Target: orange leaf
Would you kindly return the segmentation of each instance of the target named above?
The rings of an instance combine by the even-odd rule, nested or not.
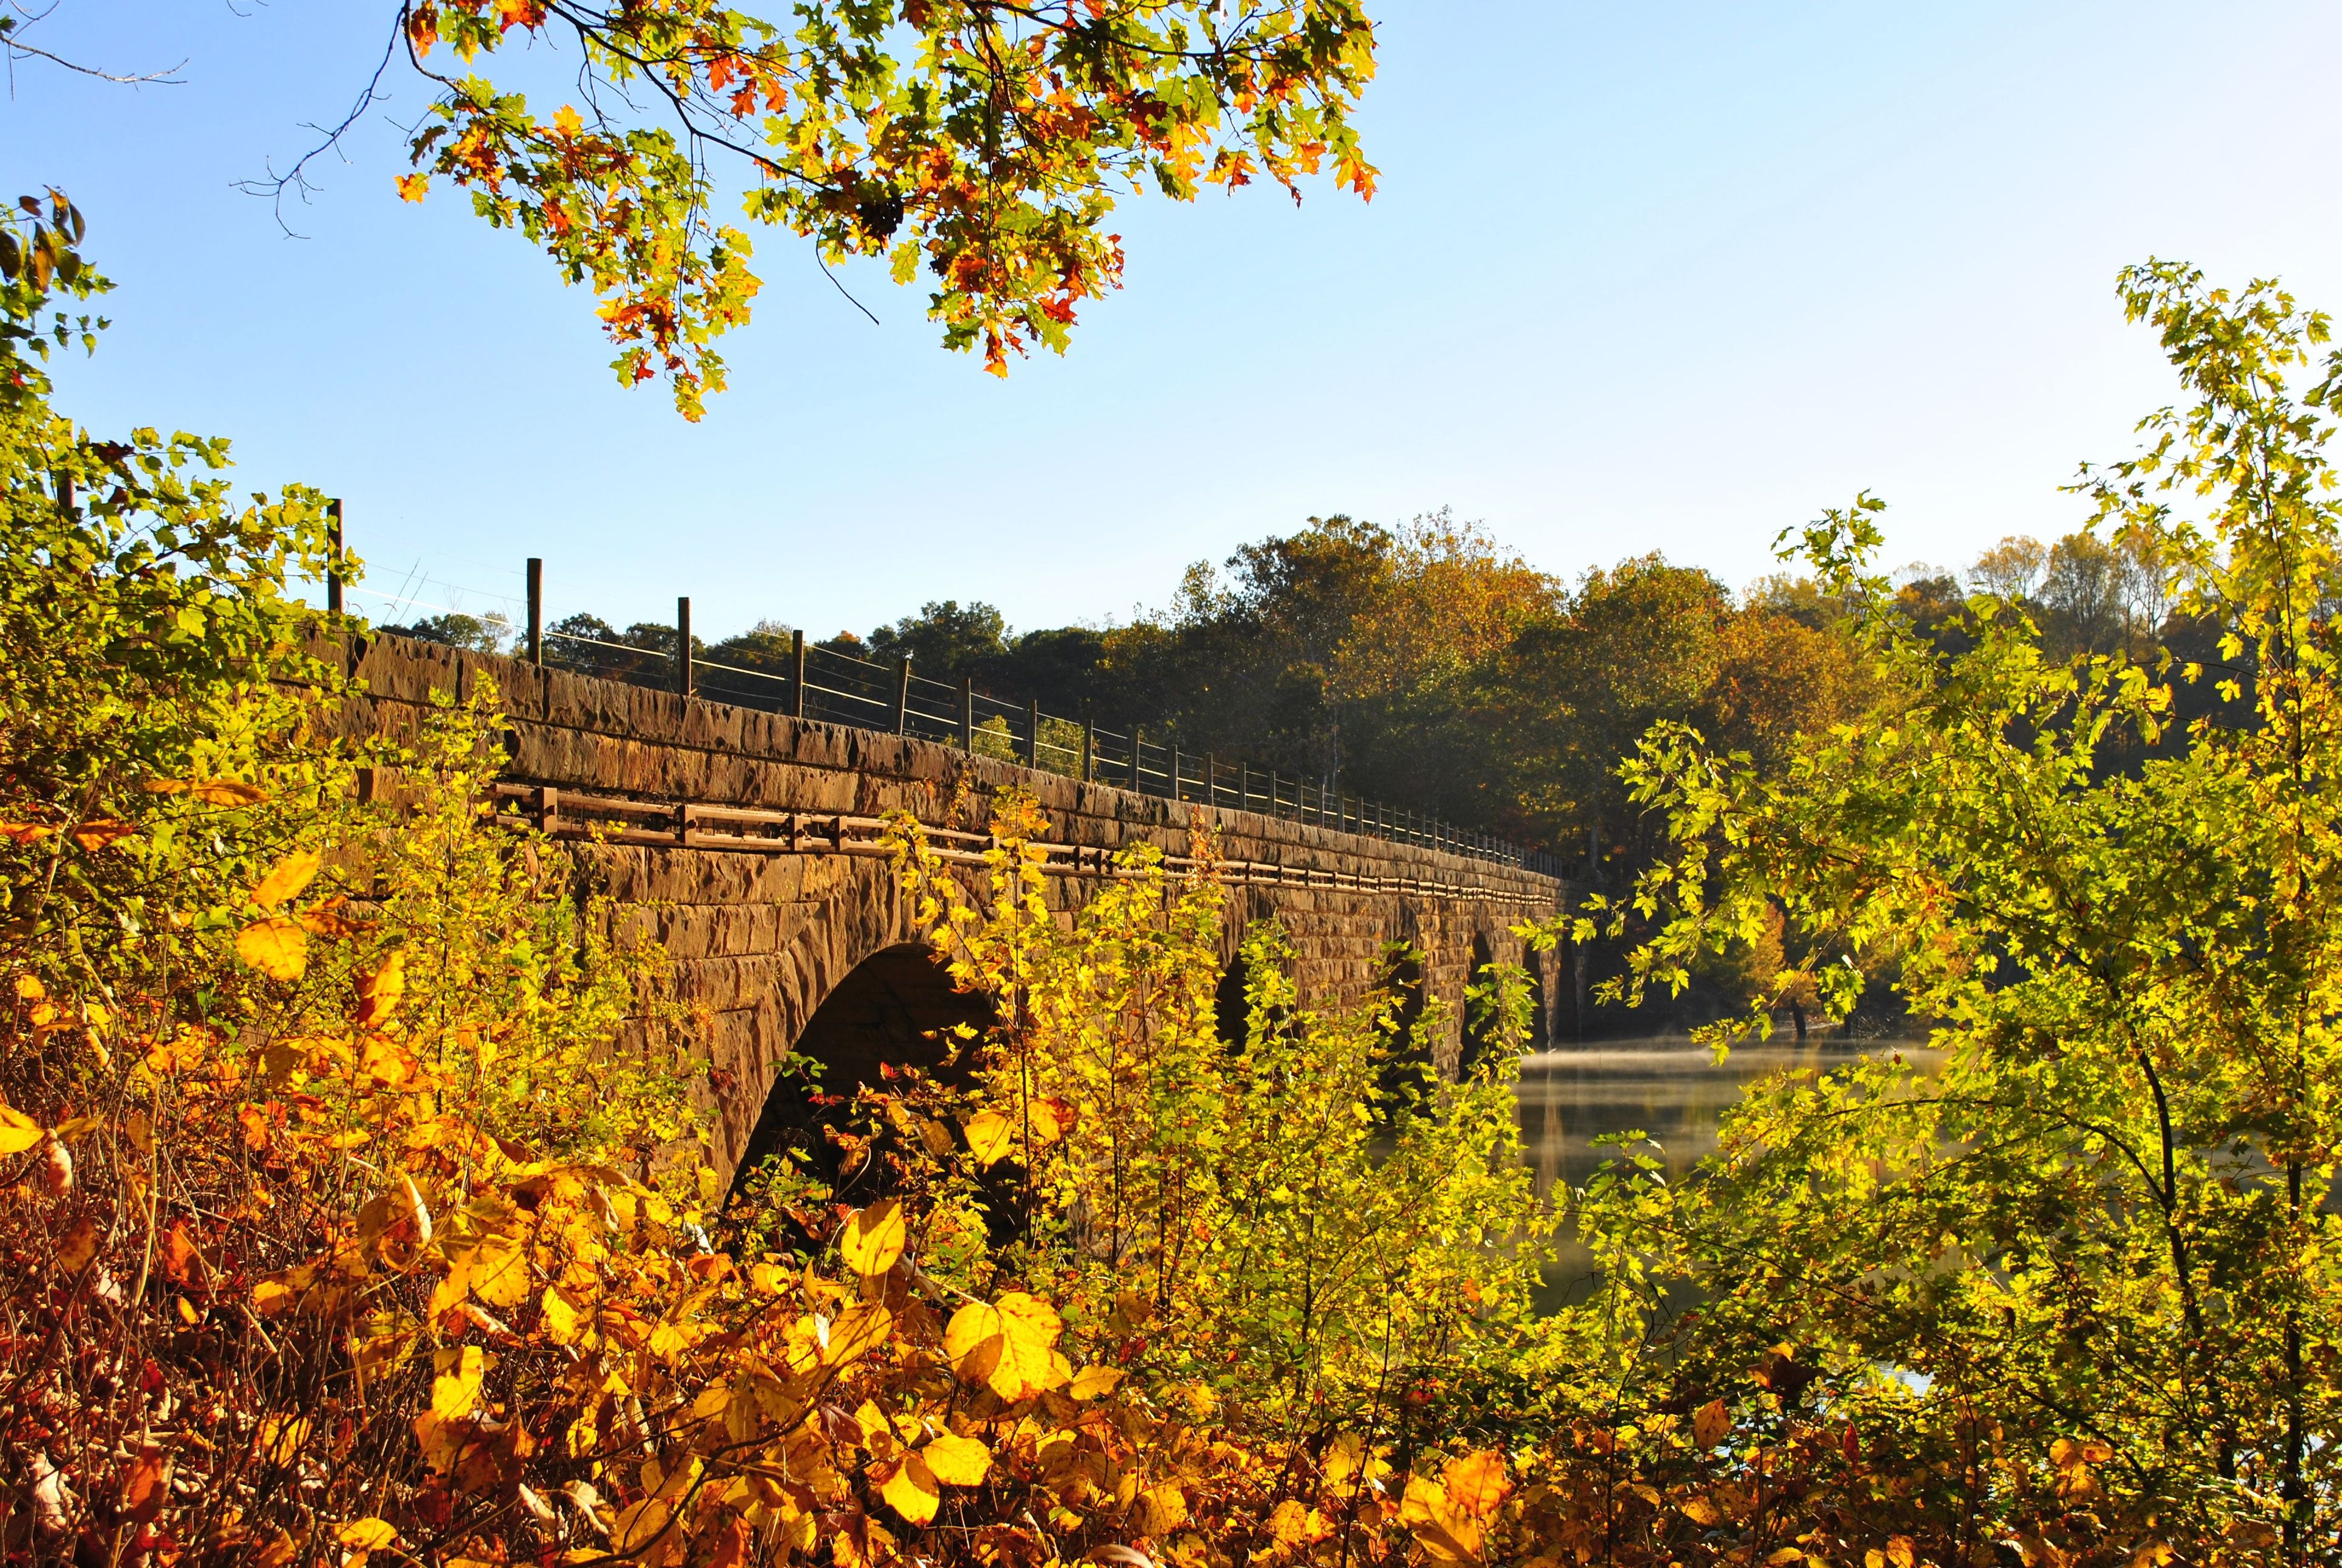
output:
[[[280,858],[252,891],[255,903],[262,910],[274,910],[300,894],[315,877],[322,864],[321,857],[315,853],[305,849],[294,851]]]
[[[67,836],[85,852],[95,853],[130,836],[136,831],[132,824],[115,819],[94,819],[70,830]]]
[[[235,944],[238,955],[245,963],[268,977],[282,981],[298,980],[306,968],[306,934],[297,923],[274,917],[251,924],[239,933]]]
[[[125,1482],[123,1502],[124,1509],[141,1524],[150,1523],[158,1512],[166,1495],[164,1486],[164,1460],[159,1450],[148,1448],[135,1461]]]
[[[361,981],[359,986],[360,1004],[355,1017],[355,1025],[361,1029],[375,1027],[389,1017],[398,1005],[404,991],[404,952],[393,952],[374,973]]]
[[[59,1269],[65,1273],[77,1274],[89,1263],[95,1254],[97,1240],[96,1226],[91,1219],[85,1217],[75,1222],[60,1240],[56,1259]]]

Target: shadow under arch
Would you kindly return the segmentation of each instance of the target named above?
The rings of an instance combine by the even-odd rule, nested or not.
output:
[[[964,1024],[983,1032],[996,1019],[989,997],[956,989],[941,959],[925,944],[908,943],[884,947],[862,960],[827,994],[791,1048],[790,1059],[819,1068],[817,1079],[786,1070],[775,1081],[738,1162],[735,1187],[774,1154],[795,1151],[815,1174],[834,1179],[838,1152],[826,1135],[832,1128],[845,1126],[856,1090],[882,1083],[886,1067],[939,1068],[953,1055],[944,1033]]]
[[[1386,1100],[1402,1092],[1423,1070],[1435,1065],[1435,1050],[1422,1029],[1427,1004],[1423,952],[1412,943],[1394,941],[1384,945],[1375,992],[1388,998],[1391,1004],[1382,1024],[1386,1054],[1382,1078],[1382,1095]]]
[[[1466,984],[1467,987],[1456,1070],[1458,1081],[1467,1077],[1492,1051],[1498,1049],[1503,1031],[1500,1018],[1493,998],[1474,999],[1472,991],[1490,984],[1495,961],[1494,947],[1486,933],[1476,933],[1472,940]]]

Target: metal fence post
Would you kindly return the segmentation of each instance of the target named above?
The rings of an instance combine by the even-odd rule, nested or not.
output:
[[[1094,782],[1096,774],[1096,724],[1094,714],[1085,714],[1080,776],[1084,783]]]
[[[343,582],[340,571],[344,548],[344,508],[342,500],[336,498],[329,501],[327,506],[328,548],[327,572],[325,581],[327,611],[330,615],[339,616],[344,611]]]
[[[1026,767],[1038,768],[1040,715],[1036,699],[1029,699],[1027,709],[1027,728],[1025,761]]]
[[[898,661],[896,701],[895,733],[898,735],[908,734],[908,701],[912,672],[912,661],[906,654]]]
[[[1134,793],[1143,793],[1143,773],[1141,764],[1142,734],[1139,726],[1134,723],[1128,729],[1131,749],[1130,770],[1130,787]]]
[[[1176,804],[1182,799],[1181,785],[1181,758],[1180,750],[1175,740],[1169,748],[1168,766],[1169,779],[1168,797]]]
[[[960,722],[961,744],[964,750],[972,753],[975,730],[975,707],[972,677],[964,676],[961,684],[961,704]]]
[[[691,615],[691,602],[687,596],[678,596],[676,620],[677,640],[676,661],[676,691],[686,698],[692,694],[694,680]]]
[[[1215,754],[1207,752],[1204,760],[1204,778],[1205,804],[1216,809],[1216,760]]]
[[[792,716],[800,719],[806,717],[806,651],[804,631],[800,628],[792,631],[792,674],[791,678]]]
[[[531,664],[543,664],[543,564],[541,558],[531,557],[526,560],[526,656]]]
[[[1250,784],[1248,762],[1239,762],[1239,769],[1238,810],[1250,810]]]

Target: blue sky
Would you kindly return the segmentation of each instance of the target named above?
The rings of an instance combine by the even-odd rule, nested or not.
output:
[[[2185,256],[2227,281],[2277,273],[2309,302],[2342,306],[2342,131],[2329,109],[2342,8],[2318,4],[1618,5],[1380,2],[1382,69],[1359,118],[1383,189],[1369,205],[1323,185],[1298,209],[1272,190],[1126,205],[1126,288],[1086,310],[1068,356],[1022,362],[1005,385],[938,346],[919,292],[847,274],[884,325],[866,322],[785,235],[760,235],[757,320],[727,345],[734,387],[689,426],[657,389],[616,387],[588,296],[443,191],[419,208],[395,199],[400,134],[425,99],[402,79],[285,238],[267,207],[230,186],[305,146],[304,123],[337,118],[383,47],[390,6],[322,0],[67,0],[33,37],[125,70],[187,61],[185,85],[122,89],[24,63],[0,111],[0,171],[20,189],[63,185],[90,218],[89,255],[120,284],[101,355],[61,376],[67,409],[97,429],[149,424],[231,436],[248,484],[305,480],[343,495],[374,585],[481,609],[518,590],[524,557],[545,557],[551,609],[663,620],[686,593],[704,634],[772,617],[826,631],[866,627],[939,597],[990,599],[1019,627],[1116,618],[1167,599],[1185,564],[1334,510],[1390,522],[1446,504],[1562,574],[1653,549],[1740,584],[1768,569],[1773,535],[1867,486],[1887,496],[1893,560],[1960,564],[2002,534],[2065,532],[2081,507],[2056,491],[2079,461],[2127,452],[2132,421],[2172,394],[2147,333],[2121,324],[2111,285],[2126,261]]]

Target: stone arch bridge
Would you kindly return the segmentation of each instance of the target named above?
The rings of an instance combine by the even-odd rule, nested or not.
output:
[[[925,951],[876,836],[884,814],[906,809],[934,830],[981,834],[994,795],[1018,787],[1036,796],[1051,827],[1050,904],[1070,912],[1100,885],[1114,851],[1141,840],[1184,857],[1199,827],[1216,831],[1231,896],[1225,963],[1248,922],[1274,916],[1290,932],[1300,993],[1312,1004],[1355,1002],[1394,982],[1446,1004],[1446,1036],[1434,1045],[1442,1070],[1456,1066],[1464,987],[1480,964],[1527,963],[1536,986],[1537,1043],[1549,1036],[1556,985],[1509,928],[1562,907],[1566,884],[1515,866],[1239,810],[1163,799],[976,755],[947,744],[766,713],[394,637],[350,643],[348,667],[365,684],[345,721],[360,732],[411,734],[436,690],[465,696],[482,675],[494,679],[509,718],[511,759],[502,793],[561,832],[598,824],[606,836],[579,847],[590,871],[620,903],[640,905],[670,955],[677,996],[707,1020],[716,1154],[727,1169],[773,1134],[768,1113],[779,1064],[792,1052],[808,1052],[855,1078],[872,1076],[877,1062],[917,1053],[925,1032],[967,1017],[971,999],[956,996]],[[1406,943],[1421,956],[1395,975],[1386,954],[1388,943]]]

